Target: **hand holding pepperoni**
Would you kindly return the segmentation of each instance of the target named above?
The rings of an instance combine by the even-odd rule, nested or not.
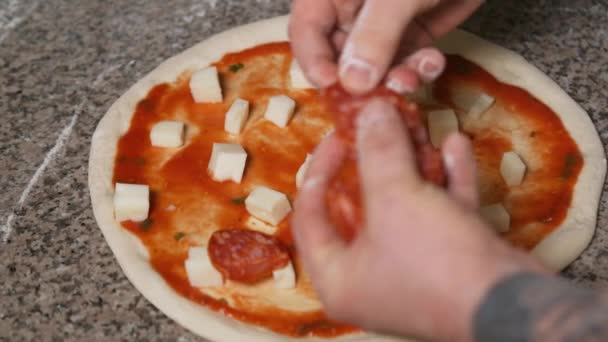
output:
[[[297,0],[293,2],[289,31],[290,38],[295,55],[308,78],[319,87],[324,88],[336,82],[339,78],[343,86],[352,93],[364,93],[374,89],[388,72],[387,83],[393,90],[401,93],[414,91],[421,83],[434,80],[442,71],[445,65],[445,59],[437,49],[428,47],[433,41],[456,27],[481,5],[482,0],[409,0]]]
[[[365,215],[364,229],[348,244],[344,241],[329,222],[324,199],[332,176],[337,172],[346,154],[346,147],[332,134],[318,148],[296,202],[292,225],[297,248],[329,315],[335,319],[358,325],[367,329],[385,331],[432,340],[471,340],[471,316],[486,290],[501,278],[518,271],[542,268],[533,259],[502,242],[480,219],[475,211],[478,204],[473,161],[470,144],[462,135],[449,136],[442,150],[449,183],[447,191],[423,181],[415,162],[415,156],[407,130],[394,107],[384,101],[372,100],[358,116],[355,140]]]
[[[329,185],[327,193],[328,214],[331,222],[335,226],[346,241],[350,241],[361,228],[364,216],[361,198],[359,181],[360,177],[357,166],[357,157],[355,142],[357,118],[362,108],[372,99],[381,99],[391,104],[397,109],[402,122],[410,135],[416,166],[423,179],[439,186],[445,185],[446,178],[440,152],[432,146],[425,127],[422,122],[420,112],[417,105],[408,101],[403,97],[387,88],[382,86],[365,95],[352,95],[346,92],[338,83],[328,88],[323,90],[323,96],[333,114],[336,135],[344,144],[346,148],[343,164],[335,174]]]

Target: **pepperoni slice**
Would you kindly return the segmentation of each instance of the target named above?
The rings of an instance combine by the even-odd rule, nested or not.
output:
[[[401,96],[385,87],[380,87],[370,93],[363,95],[352,95],[346,92],[338,83],[322,91],[327,106],[332,110],[337,134],[345,143],[349,150],[347,157],[341,168],[331,182],[326,197],[329,217],[337,230],[346,241],[351,241],[363,224],[364,219],[357,166],[356,153],[354,146],[356,118],[363,106],[372,98],[382,98],[393,104],[401,114],[403,121],[410,132],[415,150],[418,167],[423,178],[430,182],[441,186],[445,185],[446,179],[440,152],[431,145],[426,129],[423,125],[417,105],[407,101]]]
[[[236,281],[250,284],[258,282],[272,276],[273,270],[283,268],[288,264],[290,257],[286,249],[279,240],[272,236],[260,232],[241,229],[226,229],[213,232],[209,241],[208,250],[210,259],[215,268],[226,278]]]

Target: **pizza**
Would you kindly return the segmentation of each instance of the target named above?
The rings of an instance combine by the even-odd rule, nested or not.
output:
[[[453,32],[437,45],[448,54],[447,69],[441,78],[406,99],[383,88],[366,97],[350,97],[337,86],[323,90],[311,88],[293,58],[286,35],[287,17],[281,17],[244,26],[219,34],[166,61],[132,87],[109,108],[93,135],[89,165],[89,185],[95,218],[126,276],[146,298],[171,318],[197,334],[215,341],[282,341],[294,339],[394,340],[389,337],[364,333],[356,327],[327,318],[295,250],[289,226],[292,204],[316,146],[333,129],[347,144],[352,141],[352,124],[358,108],[371,96],[381,96],[397,105],[414,140],[419,170],[426,180],[442,187],[446,181],[439,150],[444,138],[457,130],[471,137],[478,171],[482,207],[479,214],[507,241],[536,255],[550,267],[558,271],[575,259],[588,244],[594,232],[600,192],[607,165],[599,138],[588,115],[553,82],[515,54],[462,31]],[[346,240],[352,239],[363,223],[354,156],[349,157],[332,183],[326,197],[331,219]]]

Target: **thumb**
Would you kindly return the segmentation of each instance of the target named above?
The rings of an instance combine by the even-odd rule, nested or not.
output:
[[[422,182],[416,166],[416,159],[408,131],[395,107],[382,100],[371,100],[360,113],[357,124],[357,140],[358,164],[367,217],[372,222],[374,215],[384,215],[387,203],[392,202],[395,197],[395,193],[401,194],[406,193],[412,194],[419,189]]]
[[[335,275],[327,275],[327,264],[339,262],[347,247],[339,234],[330,222],[326,207],[326,195],[331,177],[337,172],[343,161],[346,151],[336,136],[332,134],[321,143],[315,152],[309,169],[306,173],[306,177],[295,202],[291,225],[296,246],[306,269],[317,286],[324,288],[326,282],[332,282],[327,278]]]
[[[476,174],[476,165],[473,156],[472,147],[468,138],[459,133],[449,135],[443,144],[443,155],[444,163],[447,169],[449,186],[448,191],[453,198],[467,207],[473,209],[478,209],[479,203]]]

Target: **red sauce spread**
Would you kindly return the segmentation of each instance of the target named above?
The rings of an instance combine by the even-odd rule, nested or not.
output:
[[[510,231],[502,236],[516,246],[529,250],[533,248],[546,236],[562,223],[566,216],[571,202],[574,187],[584,162],[582,155],[576,143],[571,137],[555,112],[524,89],[503,83],[479,66],[459,56],[449,55],[445,74],[434,84],[433,95],[438,101],[451,107],[455,107],[452,95],[455,89],[474,88],[492,96],[496,99],[495,105],[503,109],[499,111],[493,111],[484,118],[485,124],[477,127],[471,122],[463,126],[461,120],[461,130],[468,134],[472,140],[478,168],[481,202],[487,204],[503,202],[511,217]],[[511,189],[504,183],[499,170],[503,153],[516,149],[515,145],[523,146],[534,160],[526,161],[527,169],[524,181],[520,186]],[[508,120],[517,121],[517,125],[509,125]]]
[[[245,228],[245,221],[249,216],[242,201],[255,185],[264,185],[284,193],[293,201],[296,195],[295,176],[307,153],[311,153],[327,131],[332,127],[332,121],[315,90],[290,90],[289,85],[289,68],[292,56],[289,44],[284,42],[263,45],[236,53],[228,54],[216,63],[224,94],[224,102],[220,104],[195,104],[189,89],[189,74],[182,75],[174,84],[158,84],[138,104],[128,131],[119,141],[114,173],[114,182],[149,184],[151,189],[151,203],[149,219],[141,223],[126,221],[121,224],[140,238],[149,251],[151,264],[175,291],[185,297],[238,320],[263,327],[285,335],[333,337],[359,331],[356,327],[329,320],[322,311],[298,312],[269,307],[257,307],[247,310],[230,306],[226,300],[212,298],[190,285],[183,265],[189,248],[207,242],[212,232],[218,229]],[[206,171],[214,142],[240,143],[249,154],[242,184],[213,181]],[[178,120],[186,122],[186,141],[183,147],[175,149],[164,149],[151,146],[149,136],[151,126],[162,120]],[[285,94],[297,102],[296,114],[287,128],[280,128],[262,118],[269,96]],[[232,136],[224,131],[224,118],[229,106],[238,97],[250,101],[251,113],[245,128],[239,136]],[[303,272],[293,246],[288,217],[282,221],[275,236],[294,258],[297,275]],[[281,259],[271,268],[282,266],[285,260]],[[247,297],[236,297],[235,302],[246,301]],[[313,293],[312,287],[308,286],[302,292]]]
[[[138,103],[128,131],[119,139],[114,171],[113,182],[148,184],[151,190],[150,218],[140,223],[128,221],[122,222],[123,227],[137,236],[147,248],[152,266],[176,292],[187,298],[240,321],[264,327],[284,335],[333,337],[359,331],[357,328],[328,319],[322,311],[298,312],[266,306],[247,309],[243,306],[233,307],[224,299],[216,299],[189,285],[184,265],[189,247],[205,244],[217,229],[245,228],[248,215],[242,201],[255,185],[264,185],[286,194],[291,201],[296,197],[295,175],[307,153],[311,153],[333,123],[320,95],[315,90],[293,90],[289,88],[289,67],[292,59],[289,43],[283,42],[262,45],[241,52],[228,54],[216,63],[224,95],[224,102],[219,104],[198,104],[193,101],[188,85],[190,73],[183,74],[174,83],[157,85]],[[511,149],[511,140],[499,135],[471,130],[476,155],[484,173],[483,181],[496,191],[482,191],[483,201],[505,200],[512,215],[512,227],[506,238],[515,244],[530,249],[564,219],[572,194],[572,189],[582,165],[582,156],[556,115],[546,106],[521,89],[501,83],[480,68],[460,58],[451,56],[446,73],[435,89],[436,96],[449,105],[449,87],[465,82],[480,88],[496,97],[498,104],[514,109],[515,114],[534,124],[528,133],[543,146],[538,152],[543,166],[529,171],[525,181],[537,185],[531,193],[514,193],[505,186],[497,172],[502,152]],[[249,154],[242,184],[213,181],[206,171],[214,142],[240,143]],[[182,148],[166,149],[151,146],[149,136],[152,126],[162,120],[179,120],[186,123],[186,142]],[[287,128],[280,128],[262,119],[269,96],[284,94],[297,101],[296,113]],[[237,96],[250,101],[251,113],[244,131],[238,136],[232,136],[223,130],[225,113]],[[290,254],[298,275],[298,292],[315,297],[310,283],[302,284],[302,267],[294,250],[287,217],[280,225],[274,236]],[[247,297],[233,298],[236,303],[247,302]],[[539,223],[531,229],[529,223]]]

